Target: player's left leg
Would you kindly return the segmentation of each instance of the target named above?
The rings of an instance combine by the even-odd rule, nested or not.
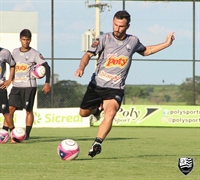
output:
[[[26,136],[25,140],[29,140],[30,135],[32,128],[34,120],[33,108],[34,104],[35,97],[37,88],[35,87],[30,87],[32,88],[27,88],[25,89],[25,93],[24,102],[26,102],[25,106],[26,112]]]
[[[26,136],[25,140],[29,140],[30,133],[31,131],[34,120],[34,118],[33,111],[26,111]]]

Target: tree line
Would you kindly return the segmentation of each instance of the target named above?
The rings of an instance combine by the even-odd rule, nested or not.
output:
[[[159,104],[172,104],[176,105],[178,104],[189,105],[193,105],[193,94],[194,96],[193,87],[193,78],[187,78],[182,84],[178,85],[126,85],[125,90],[125,95],[123,100],[123,104],[133,104],[137,105],[143,103],[154,104],[158,105]],[[67,80],[59,81],[53,85],[53,93],[52,90],[49,94],[45,95],[42,90],[43,85],[38,85],[38,108],[54,108],[75,107],[79,107],[87,87],[87,85],[81,85],[75,81]],[[200,105],[200,76],[195,76],[195,93],[196,105]]]

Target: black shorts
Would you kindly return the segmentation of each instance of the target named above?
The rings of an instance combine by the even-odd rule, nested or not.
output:
[[[13,106],[17,109],[15,110],[19,110],[26,109],[28,111],[32,111],[33,109],[34,101],[36,93],[37,87],[32,87],[22,88],[16,87],[12,87],[11,91],[9,95],[9,106]]]
[[[0,89],[0,113],[5,114],[5,113],[9,113],[9,108],[8,101],[7,90],[5,89]]]
[[[120,89],[104,88],[102,88],[91,83],[90,83],[87,88],[86,92],[81,103],[80,108],[85,109],[94,109],[100,106],[103,102],[103,100],[115,99],[118,103],[120,107],[121,105],[124,94],[124,90]]]

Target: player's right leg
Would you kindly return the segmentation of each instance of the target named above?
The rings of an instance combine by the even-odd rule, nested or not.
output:
[[[0,114],[1,112],[4,116],[4,122],[3,129],[8,131],[9,128],[11,132],[13,128],[14,130],[14,123],[12,118],[9,113],[9,108],[7,94],[7,90],[5,89],[0,89]]]
[[[93,157],[101,152],[101,145],[103,141],[106,137],[110,131],[112,127],[112,123],[115,116],[118,110],[120,105],[118,103],[115,99],[112,99],[108,100],[104,100],[103,104],[104,112],[104,118],[99,127],[98,130],[96,137],[92,146],[88,153],[89,156]]]

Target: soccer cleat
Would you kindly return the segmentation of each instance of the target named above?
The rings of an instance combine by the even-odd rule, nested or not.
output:
[[[89,151],[88,155],[92,157],[93,159],[93,157],[101,152],[101,144],[97,142],[94,142],[94,143]]]
[[[26,136],[24,140],[29,140],[29,136]]]

